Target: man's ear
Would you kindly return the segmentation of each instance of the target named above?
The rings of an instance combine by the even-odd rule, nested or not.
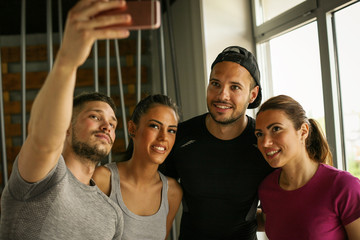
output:
[[[255,86],[250,92],[250,99],[249,104],[253,103],[257,97],[259,90],[259,86]]]
[[[70,135],[72,126],[72,124],[71,122],[67,130],[66,131],[66,136],[68,137]]]

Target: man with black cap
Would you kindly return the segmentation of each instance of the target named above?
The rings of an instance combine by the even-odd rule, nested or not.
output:
[[[207,101],[208,113],[198,116],[179,124],[175,145],[162,167],[165,174],[180,180],[184,192],[183,203],[183,211],[179,239],[256,239],[256,213],[258,204],[257,191],[258,186],[265,176],[272,171],[257,148],[254,132],[255,123],[254,119],[246,115],[246,109],[259,107],[261,100],[260,74],[256,60],[252,53],[242,47],[232,46],[224,49],[213,62],[207,92]]]

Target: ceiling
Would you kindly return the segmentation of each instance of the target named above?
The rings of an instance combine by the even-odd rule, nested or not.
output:
[[[21,4],[22,0],[7,0],[3,1],[0,1],[0,35],[15,35],[20,34],[21,30]],[[46,32],[46,22],[47,18],[46,13],[46,0],[35,0],[27,1],[25,0],[26,4],[26,33],[42,33]],[[58,5],[57,7],[58,1],[52,1],[53,17],[53,26],[54,32],[58,31]],[[73,6],[76,1],[72,0],[62,0],[63,16],[64,20],[66,15],[65,13]]]
[[[33,0],[29,1],[23,0],[0,0],[0,35],[17,35],[21,33],[21,3],[24,1],[26,4],[26,34],[38,33],[42,33],[46,32],[46,24],[47,18],[46,14],[47,4],[47,0]],[[58,32],[58,4],[59,0],[51,0],[52,8],[52,12],[53,32]],[[66,20],[66,16],[68,11],[78,0],[60,0],[63,12],[62,16],[63,22]],[[162,1],[163,4],[162,9],[165,9],[164,3],[166,2]],[[171,5],[175,0],[170,0]]]

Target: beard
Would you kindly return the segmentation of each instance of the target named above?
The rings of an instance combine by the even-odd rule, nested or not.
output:
[[[207,106],[208,110],[208,111],[212,119],[217,123],[223,125],[229,125],[235,122],[244,116],[247,108],[247,106],[244,106],[244,108],[240,110],[239,110],[233,114],[229,117],[228,118],[218,119],[218,114],[211,112],[211,109],[209,105]],[[220,103],[219,101],[218,103]],[[212,102],[211,104],[213,104]],[[233,109],[235,109],[234,107]]]
[[[214,114],[209,111],[209,113],[212,119],[217,123],[223,125],[229,125],[235,122],[239,119],[245,114],[243,113],[237,116],[232,116],[228,118],[220,120],[216,119],[216,118],[215,114]]]
[[[109,152],[108,152],[104,149],[100,149],[98,145],[97,144],[93,146],[92,146],[85,142],[81,142],[76,136],[76,135],[73,128],[72,143],[72,148],[75,154],[82,158],[88,159],[92,162],[97,163],[101,161],[107,156]]]

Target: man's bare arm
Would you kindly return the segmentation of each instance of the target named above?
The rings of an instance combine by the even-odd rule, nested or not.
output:
[[[19,171],[23,179],[29,182],[35,182],[40,180],[45,177],[56,164],[61,154],[67,130],[70,124],[72,113],[72,106],[76,77],[77,68],[84,63],[90,52],[94,41],[98,39],[115,38],[123,38],[129,35],[129,31],[102,27],[130,21],[130,16],[126,15],[109,16],[101,17],[94,17],[99,12],[123,6],[126,2],[122,1],[105,1],[83,0],[79,2],[69,11],[62,44],[57,55],[54,65],[45,82],[38,94],[32,107],[27,138],[20,151],[18,162]]]

